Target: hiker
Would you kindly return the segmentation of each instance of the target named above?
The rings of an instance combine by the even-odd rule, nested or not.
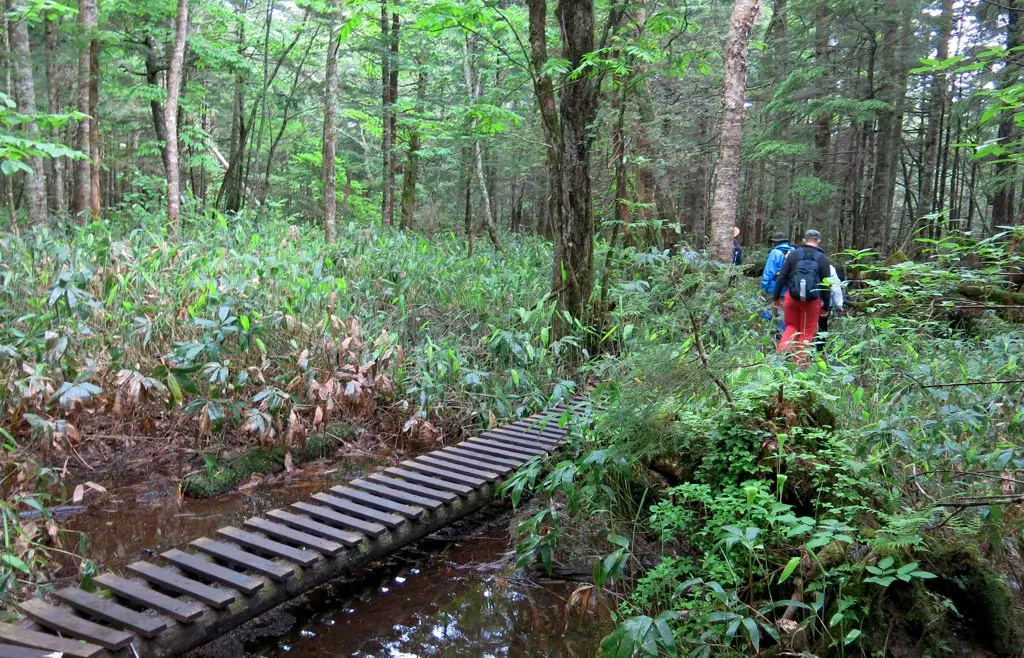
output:
[[[785,294],[783,306],[785,328],[778,346],[779,352],[790,351],[801,366],[807,366],[806,349],[814,341],[818,328],[819,317],[829,311],[831,304],[831,293],[822,283],[831,275],[831,263],[820,246],[822,237],[820,232],[811,228],[805,233],[802,245],[787,254],[772,297],[777,306]]]
[[[738,266],[742,265],[743,259],[743,251],[741,243],[739,241],[740,229],[737,227],[733,227],[733,239],[734,237],[732,256],[732,266]]]
[[[780,232],[776,232],[769,238],[773,246],[768,255],[762,274],[762,291],[765,298],[770,301],[775,293],[776,281],[785,261],[787,254],[794,249],[786,235]],[[761,315],[763,319],[768,320],[774,317],[770,308]],[[781,317],[778,321],[777,331],[780,336],[784,329],[784,323]]]
[[[831,287],[830,294],[831,302],[830,309],[819,316],[818,325],[818,333],[826,333],[829,331],[828,327],[829,319],[833,313],[842,313],[845,301],[843,289],[843,281],[841,275],[834,264],[830,264],[830,279],[834,281]],[[819,352],[824,349],[824,341],[819,339],[815,343]]]

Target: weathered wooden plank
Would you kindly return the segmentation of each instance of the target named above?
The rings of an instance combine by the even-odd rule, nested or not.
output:
[[[468,439],[462,443],[467,446],[480,445],[502,450],[507,452],[527,459],[536,455],[541,454],[546,452],[544,448],[538,446],[529,448],[521,447],[516,447],[505,444],[500,444],[492,439],[486,439],[477,437]]]
[[[558,448],[554,445],[535,442],[529,439],[508,437],[503,435],[493,434],[489,434],[480,438],[483,438],[501,445],[506,446],[512,449],[540,449],[545,453],[549,453]]]
[[[62,634],[94,643],[104,648],[116,651],[129,645],[133,641],[134,634],[109,628],[75,615],[67,609],[50,605],[38,599],[29,599],[17,605],[18,609],[25,615],[38,623]]]
[[[344,548],[342,544],[309,534],[288,526],[260,518],[249,518],[243,523],[244,527],[256,530],[266,535],[297,544],[303,547],[307,547],[327,555],[334,555],[338,553]]]
[[[449,459],[439,456],[433,456],[429,454],[416,457],[413,461],[430,465],[473,477],[482,478],[492,482],[500,479],[501,475],[493,470],[488,469],[480,465],[468,466],[453,459]]]
[[[448,454],[453,453],[460,456],[482,462],[488,464],[507,467],[512,470],[518,469],[522,464],[524,460],[519,459],[513,460],[483,453],[466,450],[460,443],[440,450],[440,454]]]
[[[397,502],[362,491],[344,486],[336,486],[331,488],[331,492],[339,496],[365,505],[413,519],[421,518],[427,511],[421,506],[415,506]]]
[[[62,653],[66,658],[92,658],[104,652],[104,647],[55,636],[47,633],[20,628],[11,624],[0,623],[0,641],[17,646],[43,650],[38,656],[54,652]]]
[[[412,460],[404,460],[398,465],[403,468],[426,475],[434,476],[454,482],[465,484],[477,488],[489,482],[489,478],[465,475],[443,468],[429,465]]]
[[[291,507],[335,526],[356,530],[371,537],[376,537],[387,531],[386,527],[377,523],[370,522],[337,512],[329,508],[302,502],[293,503]]]
[[[543,423],[524,421],[510,425],[498,427],[489,431],[502,431],[528,434],[531,436],[539,436],[551,441],[561,441],[568,432],[568,429],[559,427],[557,422]]]
[[[266,576],[277,581],[282,581],[292,577],[295,572],[294,565],[276,562],[250,553],[233,544],[213,540],[206,537],[202,537],[192,541],[191,545],[206,554],[218,559]]]
[[[103,573],[93,579],[96,583],[108,589],[119,597],[168,615],[177,621],[183,623],[191,623],[201,617],[204,611],[204,607],[198,604],[181,600],[165,595],[137,582],[119,577],[111,573]]]
[[[474,491],[473,487],[448,481],[438,478],[428,476],[401,468],[391,467],[385,469],[384,473],[415,483],[434,489],[439,489],[465,495]]]
[[[479,443],[471,443],[467,441],[460,444],[460,446],[463,450],[487,454],[513,460],[518,460],[520,466],[533,456],[525,456],[520,454],[514,453],[494,447],[493,444]]]
[[[166,628],[168,623],[165,617],[146,615],[121,605],[111,600],[77,588],[70,587],[55,592],[55,596],[67,604],[85,613],[94,618],[101,619],[119,627],[136,633],[144,637],[153,637]]]
[[[365,534],[339,529],[314,520],[306,516],[294,514],[283,510],[270,510],[266,515],[283,523],[314,535],[336,541],[346,546],[357,546],[365,540]]]
[[[447,463],[451,463],[475,469],[479,471],[492,472],[500,476],[505,475],[515,470],[513,467],[504,465],[488,463],[484,461],[456,453],[441,451],[437,451],[423,456]]]
[[[408,492],[427,498],[435,499],[444,503],[448,503],[459,499],[459,495],[450,491],[427,487],[400,479],[390,477],[377,473],[366,475],[366,480],[396,489]]]
[[[341,512],[362,520],[377,523],[388,528],[397,528],[408,521],[405,517],[385,512],[325,493],[316,493],[311,498],[316,501]]]
[[[493,429],[481,435],[485,437],[493,435],[504,436],[544,444],[556,445],[564,443],[566,432],[558,433],[547,431],[539,430],[535,428],[519,426],[508,426]]]
[[[199,555],[190,554],[175,548],[162,554],[162,557],[180,569],[193,573],[236,590],[247,596],[251,596],[259,591],[266,584],[262,580],[220,565]]]
[[[314,551],[292,547],[270,539],[264,536],[229,526],[217,530],[216,534],[235,543],[261,553],[267,554],[297,563],[304,567],[309,567],[322,558],[320,554]]]
[[[236,599],[235,595],[230,591],[209,586],[195,580],[185,577],[170,569],[145,562],[137,561],[128,565],[128,569],[151,583],[171,591],[189,596],[214,608],[225,608]]]
[[[414,504],[430,510],[440,509],[444,505],[443,501],[412,493],[407,492],[394,487],[365,480],[356,479],[348,483],[349,485],[374,494],[381,497],[401,502]]]
[[[44,649],[36,649],[5,644],[0,644],[0,658],[45,658],[55,655],[60,655],[60,653]]]

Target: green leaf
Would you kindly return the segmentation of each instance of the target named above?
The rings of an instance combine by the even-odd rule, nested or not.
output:
[[[29,575],[31,572],[25,562],[15,555],[7,553],[0,554],[0,563],[22,572]]]
[[[781,584],[788,580],[799,564],[801,559],[800,557],[794,557],[789,560],[780,576],[778,583]]]
[[[168,372],[167,375],[166,380],[168,388],[174,401],[179,404],[183,401],[183,397],[182,390],[176,376],[173,372]]]

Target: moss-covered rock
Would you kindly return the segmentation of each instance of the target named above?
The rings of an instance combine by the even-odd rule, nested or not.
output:
[[[182,482],[182,491],[187,496],[197,498],[209,498],[231,490],[240,483],[246,481],[255,473],[269,474],[281,471],[284,467],[285,450],[279,446],[268,447],[258,446],[249,449],[234,458],[220,462],[210,463],[204,471],[187,476]],[[344,433],[351,435],[354,431],[351,426],[343,423],[333,423],[336,433],[331,436],[327,433],[310,436],[302,449],[293,453],[293,458],[297,463],[326,456],[332,452],[336,444],[335,436]]]
[[[929,567],[939,577],[928,582],[928,588],[950,599],[962,615],[972,621],[977,633],[977,640],[988,645],[999,656],[1019,656],[1024,645],[1024,618],[1016,611],[1014,597],[1002,579],[980,555],[976,546],[964,544],[937,546],[929,556]]]

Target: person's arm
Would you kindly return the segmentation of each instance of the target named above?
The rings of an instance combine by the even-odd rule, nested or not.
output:
[[[762,275],[762,290],[766,297],[770,296],[774,293],[777,276],[781,268],[782,261],[784,254],[779,250],[773,248],[770,252],[765,265]]]
[[[797,259],[788,257],[791,254],[796,253],[796,249],[783,256],[784,260],[782,267],[776,278],[773,296],[773,301],[779,301],[785,286],[784,282],[788,280],[792,272],[793,264]]]
[[[831,278],[837,282],[833,284],[831,289],[832,293],[831,299],[833,308],[838,311],[841,311],[844,305],[844,296],[840,277],[834,265],[830,265],[830,270]]]

